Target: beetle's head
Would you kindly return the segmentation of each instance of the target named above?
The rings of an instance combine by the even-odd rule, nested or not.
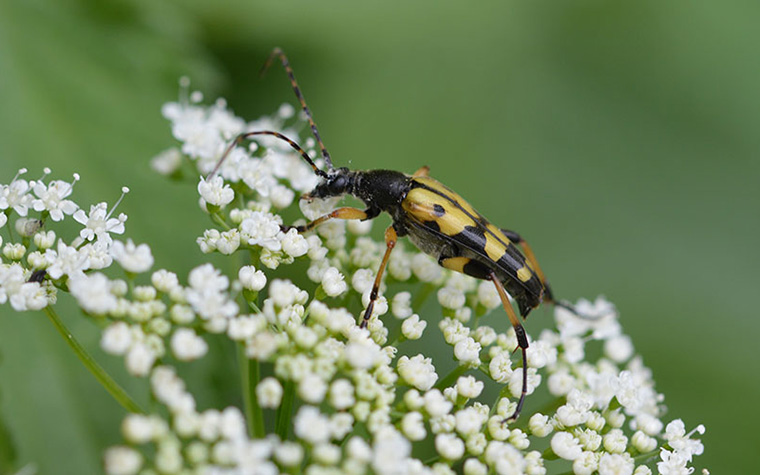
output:
[[[352,192],[355,179],[355,174],[345,167],[331,169],[326,173],[323,180],[316,186],[314,190],[302,198],[311,199],[313,198],[322,199],[339,196]]]

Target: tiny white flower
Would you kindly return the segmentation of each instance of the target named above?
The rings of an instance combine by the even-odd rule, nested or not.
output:
[[[338,269],[334,267],[330,267],[324,272],[322,279],[322,286],[328,296],[332,297],[336,297],[347,291],[348,287],[344,280],[343,276]]]
[[[150,160],[150,164],[151,168],[160,174],[167,176],[172,174],[179,169],[181,165],[182,155],[178,148],[172,147],[162,152]]]
[[[298,388],[298,396],[306,402],[312,404],[319,404],[324,398],[328,388],[324,380],[318,376],[313,374],[309,374],[299,381]]]
[[[550,434],[554,428],[549,417],[540,413],[536,413],[529,419],[529,429],[532,434],[538,437],[544,437]]]
[[[618,335],[609,339],[604,342],[604,351],[605,355],[615,362],[622,363],[630,359],[634,353],[634,348],[630,337],[626,335]]]
[[[478,366],[480,363],[479,353],[481,349],[481,345],[472,338],[467,336],[466,338],[456,343],[454,349],[454,355],[456,359],[467,366],[474,367]]]
[[[551,438],[551,447],[553,452],[558,456],[566,460],[574,460],[581,457],[583,451],[578,440],[569,432],[558,432]]]
[[[24,257],[26,251],[26,247],[20,243],[9,243],[11,242],[5,244],[3,248],[3,256],[10,260],[19,260]]]
[[[32,206],[32,197],[29,192],[34,182],[29,182],[23,179],[19,179],[19,176],[26,173],[28,169],[21,168],[9,185],[0,185],[0,211],[6,210],[12,208],[15,212],[21,216],[26,216],[28,212],[28,208]],[[0,229],[5,225],[7,216],[3,213],[0,213]]]
[[[124,355],[132,344],[132,333],[128,325],[123,322],[115,322],[108,326],[103,332],[100,344],[102,349],[108,353],[116,355]]]
[[[73,218],[81,224],[85,225],[84,229],[80,230],[80,238],[90,241],[96,238],[110,242],[111,238],[109,233],[122,234],[125,229],[124,223],[127,219],[126,215],[122,213],[116,218],[112,218],[107,208],[107,203],[103,202],[91,206],[89,215],[86,214],[84,210],[80,209],[73,214]]]
[[[610,453],[623,453],[627,448],[628,439],[625,435],[622,430],[618,429],[611,429],[608,433],[603,436],[603,444],[606,451]]]
[[[52,229],[47,231],[40,231],[35,234],[33,238],[34,244],[41,250],[45,250],[52,247],[55,243],[56,235]],[[4,214],[0,216],[0,221],[5,216]]]
[[[372,220],[349,220],[347,223],[347,230],[351,233],[355,235],[367,235],[371,231],[373,222]]]
[[[241,232],[241,238],[245,240],[249,245],[256,246],[260,246],[269,251],[277,251],[281,250],[282,244],[278,237],[281,233],[280,227],[281,221],[274,215],[259,211],[255,211],[241,222],[239,228]]]
[[[326,443],[322,443],[317,445],[313,448],[312,455],[315,461],[319,464],[325,466],[330,466],[335,465],[340,461],[341,449],[333,444]]]
[[[168,294],[179,287],[179,281],[176,274],[163,269],[161,269],[153,273],[151,277],[151,282],[157,290]]]
[[[573,473],[577,475],[591,475],[597,471],[600,454],[590,451],[584,451],[581,455],[573,461]]]
[[[407,383],[420,390],[427,391],[434,385],[437,380],[438,376],[432,363],[432,358],[425,358],[423,355],[419,354],[411,358],[405,355],[400,358],[397,364],[399,374]]]
[[[223,207],[231,203],[235,196],[234,192],[229,185],[224,183],[224,179],[220,175],[216,175],[207,182],[203,176],[201,176],[197,188],[200,195],[206,203],[214,206]]]
[[[106,450],[104,457],[104,469],[107,475],[132,475],[138,473],[143,464],[142,455],[138,452],[130,447],[122,446],[115,446]]]
[[[464,306],[466,302],[466,298],[464,292],[459,289],[451,287],[442,287],[437,294],[439,303],[445,308],[452,309],[458,309]]]
[[[599,462],[598,471],[599,475],[632,475],[634,468],[634,462],[629,454],[613,454],[605,453],[601,455]]]
[[[362,294],[367,292],[371,289],[374,282],[374,272],[370,269],[362,268],[355,271],[352,277],[352,287],[358,292]]]
[[[355,401],[354,394],[354,388],[350,381],[343,379],[338,379],[331,384],[329,392],[329,399],[330,403],[335,409],[342,410],[347,409],[354,405]]]
[[[478,300],[486,309],[491,310],[501,305],[501,299],[495,287],[491,282],[485,281],[479,283],[477,291]]]
[[[436,451],[444,458],[450,460],[456,460],[461,458],[464,453],[465,447],[464,442],[455,435],[453,434],[438,434],[435,439],[435,443]]]
[[[208,345],[203,338],[197,335],[194,330],[187,328],[178,328],[172,335],[170,343],[173,353],[178,360],[183,361],[190,361],[195,360],[205,355],[208,350]]]
[[[48,264],[47,272],[51,279],[56,280],[60,278],[64,275],[71,277],[79,275],[85,270],[90,269],[90,260],[88,254],[77,249],[73,246],[69,246],[60,239],[58,240],[57,250],[47,249],[45,252],[45,258]]]
[[[473,406],[470,406],[456,412],[455,417],[456,431],[464,436],[471,435],[479,432],[488,419],[488,413],[483,413]]]
[[[305,441],[313,445],[328,441],[331,435],[329,419],[318,410],[315,406],[303,405],[299,410],[295,417],[293,430],[296,436]]]
[[[416,340],[422,337],[423,332],[427,325],[426,321],[420,319],[419,315],[415,314],[402,321],[402,327],[401,329],[403,336],[410,340]]]
[[[38,198],[33,200],[31,204],[36,212],[48,211],[52,220],[56,222],[63,220],[64,215],[71,215],[79,208],[73,201],[66,199],[73,192],[73,186],[79,179],[79,175],[75,174],[72,183],[65,182],[60,180],[55,180],[46,185],[41,181],[35,182],[32,188]]]
[[[148,443],[154,436],[154,429],[156,426],[156,421],[151,417],[140,414],[128,414],[122,422],[121,430],[124,437],[128,442],[138,445]]]
[[[405,414],[402,419],[401,424],[401,429],[404,434],[409,440],[416,441],[423,440],[426,436],[426,432],[422,414],[416,411],[412,411]]]
[[[440,390],[436,389],[433,389],[426,392],[423,397],[425,410],[432,417],[439,417],[448,414],[453,407],[453,404],[444,397]]]
[[[470,376],[460,376],[457,381],[456,385],[457,393],[462,396],[470,399],[479,397],[484,387],[484,383],[482,381],[478,381],[474,376],[468,375]]]
[[[298,443],[287,441],[285,441],[280,444],[276,445],[274,451],[274,456],[279,463],[286,467],[294,467],[300,464],[303,459],[304,453],[303,447]]]
[[[93,273],[95,274],[74,276],[68,279],[69,292],[74,296],[82,309],[89,313],[97,315],[104,315],[115,309],[117,305],[117,299],[110,291],[110,283],[106,276],[100,273]]]
[[[259,382],[256,388],[256,394],[260,405],[265,408],[276,409],[280,405],[283,393],[283,388],[279,381],[275,378],[271,377],[267,377]]]
[[[284,235],[281,241],[283,251],[287,254],[293,257],[300,257],[306,254],[309,250],[309,244],[304,236],[298,233],[296,229],[292,228],[286,233]]]
[[[238,278],[242,284],[243,288],[254,291],[259,291],[266,286],[267,279],[265,274],[261,270],[256,270],[254,266],[250,265],[241,267],[238,273]]]
[[[127,352],[125,361],[128,372],[134,376],[143,377],[148,375],[156,359],[156,355],[149,346],[142,342],[137,342],[131,346],[128,352]]]
[[[468,458],[465,462],[463,467],[463,471],[464,475],[487,475],[488,471],[488,467],[477,459],[475,458]]]
[[[154,262],[150,247],[146,244],[135,245],[130,238],[125,245],[122,241],[114,241],[111,247],[111,255],[126,271],[134,273],[141,273],[150,269]]]
[[[657,440],[641,431],[636,431],[633,435],[631,439],[631,444],[641,453],[645,453],[653,451],[658,445]]]
[[[441,268],[433,259],[426,255],[422,254],[416,254],[412,259],[412,264],[411,264],[413,273],[417,276],[417,278],[424,282],[433,282],[437,280],[442,276],[442,272]]]
[[[240,232],[236,229],[232,229],[220,233],[219,239],[215,243],[216,248],[222,255],[230,255],[238,249],[240,245]]]

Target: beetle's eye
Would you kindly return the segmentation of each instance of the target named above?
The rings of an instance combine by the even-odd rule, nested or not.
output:
[[[341,193],[345,191],[346,185],[347,180],[345,176],[337,176],[329,183],[329,187],[332,192],[337,193]]]

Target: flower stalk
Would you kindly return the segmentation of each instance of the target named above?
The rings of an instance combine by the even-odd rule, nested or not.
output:
[[[97,362],[76,339],[57,314],[52,307],[46,307],[42,310],[47,316],[56,329],[79,359],[87,369],[115,400],[125,409],[131,413],[143,414],[145,412],[126,392]]]

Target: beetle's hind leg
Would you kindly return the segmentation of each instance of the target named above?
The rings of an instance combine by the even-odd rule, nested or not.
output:
[[[522,354],[522,365],[523,373],[521,394],[514,413],[504,421],[516,420],[522,409],[527,392],[527,356],[526,351],[529,345],[527,335],[510,302],[506,291],[503,284],[493,270],[478,262],[467,257],[442,254],[439,258],[439,263],[442,267],[462,273],[483,280],[490,280],[494,283],[508,317],[515,331],[518,344]]]

